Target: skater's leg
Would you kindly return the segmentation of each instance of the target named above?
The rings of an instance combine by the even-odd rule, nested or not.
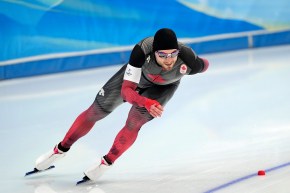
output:
[[[44,170],[48,168],[52,164],[56,161],[65,156],[65,152],[66,152],[70,149],[71,145],[75,142],[81,137],[88,133],[92,128],[96,121],[97,121],[103,118],[109,114],[110,113],[105,111],[98,105],[99,104],[95,101],[88,109],[79,115],[69,130],[66,134],[62,142],[55,146],[53,149],[46,153],[42,155],[36,160],[36,163],[35,167],[39,170]]]
[[[92,128],[96,122],[105,117],[109,114],[117,107],[124,102],[121,96],[121,88],[125,69],[126,65],[124,65],[101,89],[98,93],[93,104],[85,111],[79,115],[65,136],[60,145],[66,148],[70,148],[77,140],[87,134]]]
[[[99,163],[94,164],[85,171],[85,179],[96,180],[107,170],[112,167],[112,165],[135,141],[138,135],[139,130],[144,124],[153,119],[153,118],[144,107],[131,106],[132,107],[129,113],[128,118],[124,127],[120,131],[117,135],[114,141],[113,145],[108,154],[101,159]],[[172,97],[178,86],[178,83],[164,86],[154,86],[140,92],[139,93],[144,96],[148,97],[148,98],[157,100],[160,104],[164,106],[170,99]]]
[[[138,133],[140,129],[144,124],[153,119],[153,117],[149,114],[145,108],[138,107],[133,105],[130,111],[125,125],[120,131],[117,135],[115,139],[112,147],[109,152],[105,157],[106,161],[110,163],[114,163],[116,159],[120,157],[135,141],[138,135]]]
[[[153,119],[153,118],[148,112],[145,108],[134,106],[133,105],[129,113],[128,118],[125,125],[116,137],[112,147],[109,152],[104,158],[110,163],[114,163],[135,141],[138,135],[139,130],[144,124]],[[158,101],[163,106],[170,100],[178,87],[179,83],[169,85],[161,86],[154,86],[140,92],[141,95]]]
[[[104,86],[97,95],[94,102],[87,110],[80,114],[74,122],[62,141],[50,151],[42,155],[37,159],[35,167],[39,170],[43,170],[46,169],[57,160],[63,157],[73,144],[80,138],[88,133],[92,128],[97,121],[103,118],[113,111],[115,108],[124,102],[120,94],[123,77],[126,66],[123,66]]]
[[[116,137],[113,146],[108,154],[101,159],[99,163],[94,164],[87,169],[84,173],[85,173],[86,177],[91,180],[96,180],[106,171],[112,167],[112,163],[119,157],[133,144],[137,137],[139,131],[142,126],[143,125],[147,122],[153,119],[153,117],[149,114],[145,108],[144,108],[133,106],[130,111],[128,118],[124,127],[123,128]]]
[[[68,149],[72,146],[72,144],[85,135],[91,130],[95,123],[103,118],[109,114],[109,112],[104,111],[97,102],[96,100],[89,108],[79,115],[70,128],[61,142],[61,146]]]
[[[66,134],[63,140],[51,150],[48,152],[40,156],[36,161],[35,167],[39,170],[44,170],[51,166],[54,162],[65,156],[65,154],[70,148],[73,143],[86,134],[91,130],[96,121],[97,121],[103,118],[109,114],[110,113],[105,111],[98,105],[99,104],[95,101],[88,109],[79,115],[69,130]]]

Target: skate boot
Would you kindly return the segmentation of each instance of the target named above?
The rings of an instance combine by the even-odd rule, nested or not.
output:
[[[108,170],[113,166],[109,164],[104,158],[105,157],[101,158],[100,163],[96,163],[94,164],[86,170],[85,171],[84,173],[90,180],[95,181],[100,177]]]
[[[57,144],[53,149],[46,153],[40,156],[36,161],[35,168],[38,170],[45,170],[51,166],[54,162],[65,156],[66,152],[60,151]]]
[[[106,161],[104,157],[102,158],[101,158],[100,162],[94,164],[86,170],[84,172],[85,175],[82,180],[78,181],[77,184],[77,185],[90,181],[95,181],[100,177],[108,170],[112,167],[112,164],[110,164]]]

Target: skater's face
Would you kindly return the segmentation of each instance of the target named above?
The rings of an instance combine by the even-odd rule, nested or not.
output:
[[[179,50],[175,49],[171,49],[167,50],[159,50],[155,52],[155,57],[157,62],[161,67],[162,65],[163,70],[164,70],[168,71],[172,69],[177,60],[177,55],[178,57]]]

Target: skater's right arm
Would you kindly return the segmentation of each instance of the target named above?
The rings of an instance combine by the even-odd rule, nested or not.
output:
[[[124,80],[122,85],[121,94],[123,98],[123,99],[132,104],[135,105],[142,107],[145,107],[150,114],[154,117],[159,117],[161,116],[163,111],[163,107],[160,105],[158,101],[147,98],[142,96],[138,94],[135,90],[137,88],[137,84],[133,82],[126,80]]]
[[[162,106],[158,103],[158,101],[147,98],[140,95],[135,91],[137,87],[141,77],[142,71],[142,65],[144,64],[145,60],[145,54],[140,45],[138,43],[133,49],[125,72],[124,74],[124,78],[121,91],[121,95],[123,99],[130,103],[141,107],[145,107],[150,114],[154,117],[162,116],[161,115],[163,110]]]

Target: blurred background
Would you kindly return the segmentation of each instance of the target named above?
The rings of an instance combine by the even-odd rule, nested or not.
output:
[[[152,0],[140,1],[129,0],[125,1],[115,0],[108,1],[102,0],[29,0],[24,1],[2,0],[0,4],[0,40],[1,44],[0,51],[0,79],[7,79],[74,70],[125,63],[129,56],[132,46],[144,38],[153,35],[160,28],[166,27],[174,29],[180,41],[186,42],[199,54],[209,53],[256,47],[277,45],[290,43],[290,5],[287,0],[265,1],[246,0],[242,2],[222,0],[162,0],[156,1]]]

